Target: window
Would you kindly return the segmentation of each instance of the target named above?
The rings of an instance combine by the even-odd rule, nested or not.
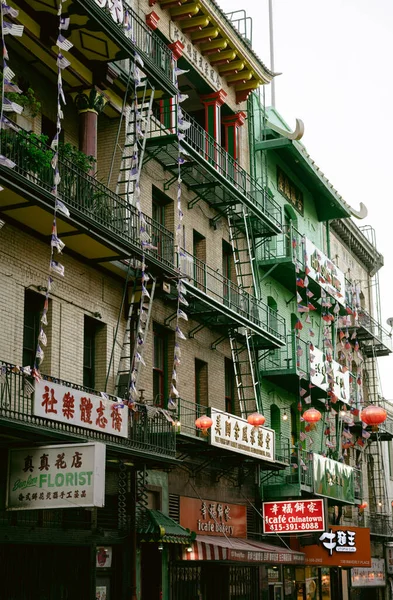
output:
[[[96,358],[96,337],[98,325],[97,321],[85,315],[84,320],[84,337],[83,360],[83,386],[94,389],[96,382],[95,364]]]
[[[235,378],[233,361],[225,357],[225,412],[235,414],[235,400],[234,396],[235,384]]]
[[[195,258],[194,261],[194,279],[196,286],[200,289],[204,291],[206,290],[206,275],[205,271],[206,267],[206,238],[194,230],[193,233],[193,253]]]
[[[231,295],[231,288],[230,281],[232,280],[232,276],[233,268],[232,270],[233,254],[231,245],[224,241],[223,240],[222,247],[222,261],[223,265],[222,268],[224,278],[223,291],[223,295],[224,303],[228,303],[230,299]]]
[[[270,408],[270,423],[271,427],[275,432],[278,438],[280,437],[281,431],[281,419],[280,410],[278,406],[274,404],[272,404]]]
[[[25,293],[24,318],[23,335],[23,366],[29,366],[33,367],[35,363],[35,358],[38,341],[38,337],[41,325],[40,319],[44,306],[44,296],[30,290],[26,290]]]
[[[269,325],[269,329],[273,334],[277,334],[278,332],[278,321],[277,319],[278,309],[276,300],[271,296],[267,296],[267,304],[270,310],[269,311],[269,319],[268,323]]]
[[[208,364],[195,358],[195,403],[207,407],[208,405]]]
[[[277,188],[280,193],[287,199],[296,210],[302,214],[304,210],[303,193],[284,172],[281,168],[277,166]]]
[[[164,329],[155,324],[154,323],[153,330],[153,395],[155,404],[163,407],[167,394],[166,358],[167,356],[168,342],[167,335]]]

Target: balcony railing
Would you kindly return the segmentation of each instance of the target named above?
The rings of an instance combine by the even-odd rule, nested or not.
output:
[[[277,260],[283,260],[287,259],[297,263],[304,269],[304,252],[302,240],[303,236],[301,234],[293,225],[283,226],[283,232],[269,239],[260,247],[258,259],[264,262],[271,262]]]
[[[42,429],[49,433],[87,438],[116,446],[120,449],[142,452],[151,455],[159,455],[163,457],[175,457],[175,434],[173,426],[162,412],[144,404],[136,403],[135,410],[128,411],[129,417],[128,437],[124,438],[103,432],[100,432],[70,424],[59,422],[34,415],[34,392],[31,388],[33,381],[20,373],[14,365],[8,363],[0,362],[0,418],[12,423]],[[58,383],[72,389],[82,390],[89,394],[98,393],[84,387],[54,378],[47,378],[53,383]],[[119,401],[112,396],[114,403]],[[30,385],[26,385],[28,381]]]
[[[281,229],[281,210],[279,204],[273,199],[268,194],[255,179],[251,177],[225,149],[197,123],[195,119],[182,110],[182,118],[192,124],[190,128],[182,132],[184,135],[183,146],[188,147],[216,170],[237,193],[246,198],[249,204],[259,212],[263,212],[268,219],[279,229]],[[171,107],[161,107],[154,111],[154,115],[150,120],[150,126],[148,136],[152,138],[168,136],[177,133],[177,114],[178,108],[176,105]]]
[[[376,535],[391,537],[393,536],[393,521],[391,515],[382,514],[374,513],[370,513],[365,515],[362,523],[361,524],[362,526],[370,528],[370,533]]]
[[[59,196],[67,205],[71,211],[76,211],[88,221],[92,221],[109,232],[120,237],[133,245],[141,248],[140,234],[141,220],[137,210],[99,181],[85,172],[67,159],[61,158],[58,163],[61,180],[58,188]],[[53,154],[50,148],[25,132],[7,129],[1,132],[1,139],[0,153],[15,163],[13,171],[22,175],[29,181],[50,193],[53,187],[53,171],[49,164]],[[154,257],[167,266],[174,267],[174,249],[173,234],[148,216],[144,216],[147,236],[157,249],[145,249],[146,254]]]
[[[286,346],[278,349],[272,350],[260,361],[260,369],[264,372],[270,372],[281,371],[284,373],[295,373],[299,370],[307,374],[309,373],[309,352],[308,343],[301,339],[296,338],[294,333],[287,334],[287,342]]]
[[[246,319],[251,323],[264,330],[283,341],[285,340],[285,319],[266,304],[241,288],[223,275],[211,268],[202,261],[181,249],[180,262],[179,268],[186,277],[187,282],[197,289],[218,302],[227,308]]]

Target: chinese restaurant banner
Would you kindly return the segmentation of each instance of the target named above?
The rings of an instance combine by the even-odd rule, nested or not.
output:
[[[45,380],[41,380],[35,383],[34,406],[34,415],[59,422],[81,427],[120,437],[128,437],[128,406],[120,405],[108,399],[90,394],[85,391],[72,388]]]
[[[105,444],[99,443],[56,445],[17,449],[9,449],[9,455],[6,510],[21,510],[89,507],[103,507],[105,491]]]
[[[298,532],[302,533],[311,532],[325,531],[324,499],[308,499],[306,500],[299,500],[272,502],[263,502],[262,508],[263,512],[263,532],[267,534],[271,533]]]
[[[315,347],[311,353],[310,368],[312,373],[311,378],[311,383],[326,392],[330,389],[330,385],[326,367],[327,361],[326,354],[319,349]],[[350,376],[349,371],[342,373],[340,364],[333,360],[330,363],[333,371],[332,375],[333,379],[333,391],[337,398],[348,405],[350,399]]]
[[[210,443],[215,446],[268,461],[275,461],[275,434],[274,430],[262,426],[256,427],[249,424],[246,420],[228,413],[212,408],[211,409],[211,416],[213,423],[210,433]]]
[[[352,567],[371,567],[371,556],[370,533],[370,529],[348,526],[329,526],[329,529],[320,535],[318,544],[305,546],[303,550],[306,556],[305,561],[306,565],[315,566],[326,566],[351,568]]]
[[[186,528],[201,534],[219,536],[243,538],[247,538],[247,527],[246,506],[210,500],[203,500],[187,497],[180,497],[180,525]]]
[[[305,244],[305,249],[307,257],[306,265],[309,269],[308,276],[312,279],[341,305],[345,306],[345,277],[343,272],[322,252],[306,237]]]
[[[339,462],[314,453],[313,460],[314,494],[354,504],[355,501],[354,492],[354,472],[352,467]]]
[[[351,587],[371,587],[386,586],[385,571],[385,563],[384,559],[380,559],[372,558],[371,561],[372,565],[371,568],[353,568],[351,571]]]

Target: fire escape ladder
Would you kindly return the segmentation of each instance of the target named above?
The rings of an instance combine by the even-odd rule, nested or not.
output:
[[[382,451],[382,441],[378,438],[368,445],[367,452],[368,477],[369,483],[369,488],[370,509],[373,514],[390,514],[390,510],[388,507],[388,496],[386,483],[384,463]]]
[[[133,291],[130,302],[120,359],[116,379],[116,395],[122,398],[128,398],[131,382],[138,391],[139,377],[140,373],[139,364],[143,362],[143,352],[146,345],[147,337],[149,330],[153,302],[156,284],[156,280],[151,277],[152,283],[147,295],[142,295],[142,288]],[[134,315],[138,305],[139,299],[139,310],[136,331],[133,331]],[[141,345],[140,340],[144,340]]]

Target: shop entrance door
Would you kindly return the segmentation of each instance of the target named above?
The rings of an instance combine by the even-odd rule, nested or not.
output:
[[[141,546],[141,596],[142,600],[161,600],[162,576],[162,552],[158,549],[158,545],[153,543],[143,543]]]

